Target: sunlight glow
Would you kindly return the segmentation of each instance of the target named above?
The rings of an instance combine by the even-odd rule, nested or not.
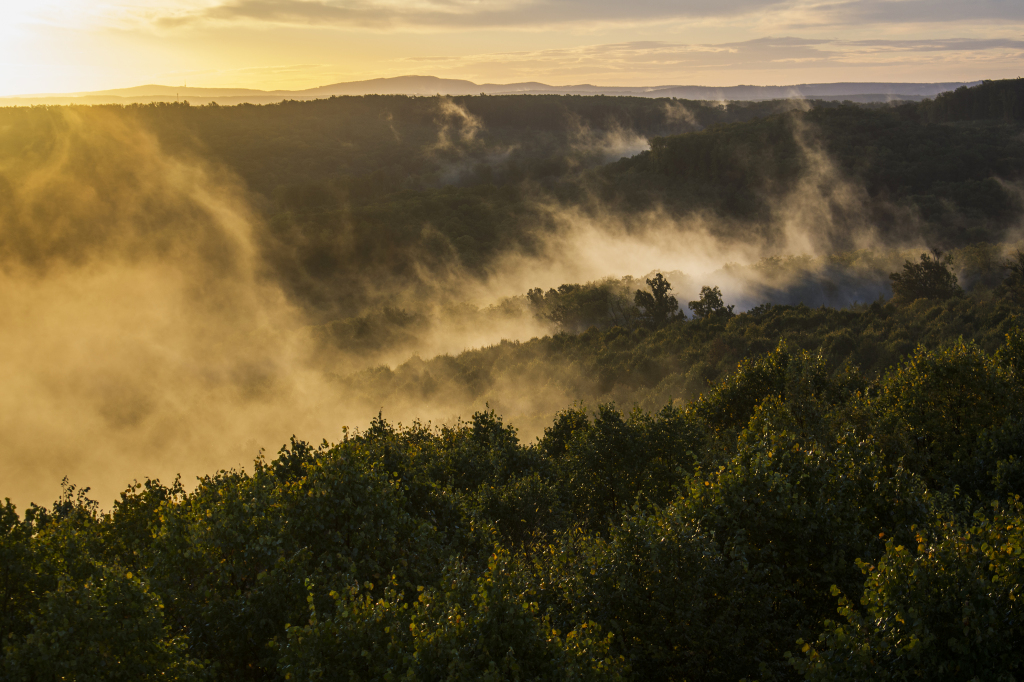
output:
[[[928,21],[921,21],[922,1],[825,3],[789,0],[768,4],[754,0],[689,0],[678,3],[648,0],[625,5],[604,0],[504,0],[500,1],[368,0],[356,3],[333,0],[135,0],[131,2],[103,2],[96,0],[47,0],[37,3],[5,3],[0,9],[0,95],[89,91],[154,83],[268,89],[300,89],[342,81],[416,74],[490,82],[541,81],[553,84],[638,85],[686,84],[719,85],[884,80],[944,81],[1015,77],[1024,72],[1024,5],[985,0],[970,7],[947,0],[930,2]]]

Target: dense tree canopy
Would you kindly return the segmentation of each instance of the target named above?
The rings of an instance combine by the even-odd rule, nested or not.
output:
[[[910,670],[987,679],[1019,675],[1024,661],[1017,596],[1021,571],[1020,445],[1024,338],[1016,328],[992,354],[965,340],[917,350],[873,381],[849,365],[833,370],[822,356],[785,345],[743,361],[736,371],[687,406],[624,414],[609,406],[563,410],[535,444],[526,444],[491,411],[453,428],[397,427],[379,419],[365,432],[317,448],[295,440],[272,461],[258,459],[251,473],[227,470],[202,479],[192,492],[150,481],[127,490],[110,511],[102,512],[73,486],[51,508],[4,509],[4,677],[18,681],[54,674],[69,679],[332,679],[343,670],[363,679],[796,679],[897,679]]]

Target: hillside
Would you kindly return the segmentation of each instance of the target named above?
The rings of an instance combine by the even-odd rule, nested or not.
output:
[[[1024,671],[1022,528],[1024,524],[1024,252],[1019,230],[1024,149],[1019,80],[984,83],[917,103],[711,103],[637,97],[517,96],[428,97],[374,96],[236,107],[174,105],[0,108],[0,406],[0,639],[2,680],[466,680],[1012,680]]]
[[[706,229],[721,251],[741,242],[778,255],[810,249],[813,254],[870,246],[884,248],[925,245],[949,249],[979,241],[998,242],[1015,223],[1022,207],[1014,187],[1024,167],[1021,123],[995,112],[986,120],[939,122],[942,102],[876,107],[820,103],[804,113],[787,101],[719,105],[666,99],[541,96],[414,98],[392,96],[344,98],[261,107],[206,107],[166,106],[78,110],[80,116],[108,116],[155,132],[166,155],[205,158],[237,173],[256,194],[266,223],[259,236],[266,261],[295,300],[324,320],[363,314],[368,307],[417,305],[425,298],[456,298],[469,287],[455,271],[481,282],[496,279],[510,254],[545,257],[552,242],[588,223],[600,234],[641,234],[656,224],[666,233]],[[9,154],[23,153],[13,143],[60,129],[61,110],[3,110]],[[596,278],[616,273],[593,270],[568,276]],[[557,286],[563,282],[538,281],[521,288]]]
[[[677,679],[851,679],[960,670],[979,679],[1016,673],[1022,665],[1017,593],[1021,577],[1021,332],[1014,330],[992,355],[965,341],[915,351],[875,381],[848,366],[834,373],[820,357],[783,346],[743,362],[735,373],[686,406],[624,415],[610,407],[561,411],[535,444],[520,443],[515,430],[488,411],[452,428],[396,427],[380,419],[335,445],[313,446],[294,440],[271,461],[259,458],[250,473],[223,471],[203,479],[194,491],[149,480],[128,490],[108,514],[70,484],[53,507],[32,507],[20,518],[8,503],[2,514],[4,677],[25,680],[37,671],[87,671],[113,646],[120,652],[115,672],[191,679],[303,679],[322,670],[346,670],[365,679]]]
[[[579,85],[554,86],[536,82],[501,84],[478,84],[467,80],[438,78],[433,76],[401,76],[331,84],[307,89],[266,91],[238,88],[201,88],[182,86],[147,85],[94,92],[36,94],[0,98],[0,104],[24,106],[84,104],[131,104],[188,100],[194,104],[216,103],[220,105],[271,104],[287,100],[302,101],[335,96],[392,95],[424,96],[445,95],[449,96],[527,94],[630,96],[720,101],[762,101],[774,99],[800,98],[867,102],[916,101],[976,83],[834,83],[779,86],[741,86],[721,87],[670,85],[636,87]]]

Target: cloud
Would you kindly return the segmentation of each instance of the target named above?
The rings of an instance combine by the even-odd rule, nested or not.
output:
[[[461,0],[428,0],[419,3],[403,4],[369,0],[234,0],[210,7],[184,12],[169,13],[158,17],[155,23],[167,27],[204,22],[253,22],[300,25],[318,25],[375,28],[469,29],[474,28],[531,28],[569,24],[580,25],[611,23],[641,24],[669,19],[678,19],[735,16],[786,4],[783,0],[767,3],[762,0],[693,0],[682,3],[665,0],[648,0],[638,3],[623,3],[613,0],[514,0],[484,3]]]
[[[681,73],[689,83],[700,79],[700,73],[788,71],[816,69],[842,69],[914,65],[919,62],[928,65],[977,66],[980,72],[992,66],[1012,67],[1024,61],[1024,40],[955,38],[932,40],[835,40],[780,37],[729,43],[695,45],[653,41],[641,41],[528,51],[487,53],[457,56],[447,55],[416,57],[417,69],[438,73],[505,74],[507,79],[596,78],[621,81],[658,78],[659,84],[669,84],[668,77],[678,80]],[[831,78],[841,81],[843,73],[835,73]],[[796,74],[790,82],[797,82],[804,74]],[[854,80],[868,80],[859,74]]]
[[[806,13],[810,24],[817,25],[909,24],[923,24],[992,21],[1004,21],[1019,22],[1024,21],[1024,4],[1015,0],[982,0],[975,2],[965,2],[922,0],[849,0],[844,2],[815,4],[808,7]]]
[[[263,22],[290,24],[348,24],[377,26],[391,24],[397,14],[381,6],[363,2],[349,2],[338,4],[304,0],[241,0],[243,1],[211,7],[198,15],[192,15],[189,19],[202,18],[217,20],[252,20]]]
[[[918,61],[945,62],[1020,63],[1024,55],[1024,40],[958,38],[910,40],[849,40],[784,37],[767,37],[748,41],[716,44],[683,44],[660,41],[638,41],[530,51],[491,53],[459,56],[443,55],[414,58],[418,68],[487,72],[491,68],[540,79],[544,77],[600,74],[604,77],[640,78],[669,73],[699,73],[703,71],[751,71],[895,65]]]
[[[947,0],[850,0],[824,3],[817,0],[647,0],[625,3],[614,0],[513,0],[481,2],[469,0],[424,0],[409,3],[384,0],[232,0],[205,7],[196,7],[158,15],[155,22],[164,27],[207,22],[249,22],[300,25],[316,25],[386,29],[399,28],[429,29],[520,28],[609,25],[624,26],[670,21],[723,20],[730,24],[738,17],[773,30],[803,27],[859,27],[875,24],[915,24],[999,22],[1024,22],[1024,4],[1016,0],[982,0],[970,3]]]

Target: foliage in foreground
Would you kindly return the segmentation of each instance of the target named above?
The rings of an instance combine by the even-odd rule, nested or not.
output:
[[[536,443],[529,445],[490,411],[451,428],[395,427],[378,418],[367,431],[319,448],[295,440],[273,460],[258,459],[252,472],[222,471],[202,479],[194,491],[153,481],[131,487],[107,514],[71,486],[52,508],[2,509],[0,618],[4,679],[458,680],[571,679],[731,680],[742,679],[1012,679],[1021,676],[1024,654],[1020,609],[1024,419],[1024,336],[1014,330],[993,354],[963,340],[929,350],[921,346],[883,376],[869,381],[848,365],[833,371],[820,355],[781,346],[751,359],[689,406],[623,414],[609,406],[563,410]]]

